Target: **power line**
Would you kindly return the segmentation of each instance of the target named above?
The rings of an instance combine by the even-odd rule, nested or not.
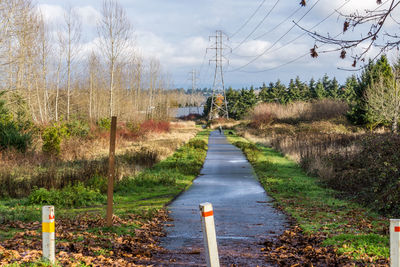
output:
[[[255,38],[252,39],[254,40],[259,39],[263,37],[272,32],[278,28],[282,25],[292,17],[299,11],[303,8],[301,7],[298,8],[286,18],[270,30],[259,36]]]
[[[335,10],[322,20],[310,28],[309,31],[310,31],[314,29],[323,23],[336,13],[346,5],[350,2],[348,1],[347,1],[337,8]],[[307,32],[303,32],[303,33],[293,39],[280,47],[274,50],[270,51],[270,53],[276,52],[277,51],[291,44],[296,41],[302,37],[307,34]]]
[[[238,70],[242,69],[247,66],[254,62],[264,55],[269,51],[281,40],[299,23],[305,16],[309,14],[313,9],[320,1],[321,0],[317,0],[311,8],[296,22],[294,24],[291,28],[287,31],[277,40],[268,48],[265,50],[260,54],[247,63],[239,67],[229,71],[230,72],[238,71]]]
[[[193,99],[194,93],[197,88],[196,84],[197,80],[197,74],[196,69],[194,69],[189,73],[191,74],[192,88],[190,95],[189,104],[189,114],[191,114],[191,109],[193,105],[194,107],[194,103]]]
[[[264,4],[266,1],[267,0],[263,0],[257,8],[252,14],[241,27],[239,27],[237,31],[230,36],[231,39],[233,37],[242,30],[250,21],[260,9]]]
[[[199,77],[201,81],[201,76],[204,65],[207,55],[207,49],[205,49],[205,50],[202,62],[200,66],[199,73],[198,71],[199,75]]]
[[[250,73],[257,73],[266,72],[270,71],[275,70],[293,63],[305,57],[311,53],[309,52],[306,53],[301,55],[287,62],[271,68],[263,70],[255,71],[241,71],[239,72]],[[352,0],[349,0],[336,9],[324,19],[312,27],[310,30],[318,26],[329,18],[339,10],[342,8]],[[341,49],[335,49],[320,51],[318,51],[318,54],[330,53],[335,51],[339,51]],[[307,33],[304,33],[290,42],[283,46],[273,51],[274,52],[280,49],[294,41],[301,37]],[[387,3],[390,0],[386,0],[378,7],[373,10],[374,11],[375,11],[381,6]],[[336,38],[343,34],[343,32],[341,32],[332,38]],[[322,44],[322,45],[318,47],[321,48],[328,44]],[[355,70],[350,70],[353,71]]]
[[[294,59],[287,62],[271,68],[257,71],[241,71],[239,72],[250,73],[258,73],[271,71],[288,65],[293,63],[303,58],[308,55],[310,55],[310,51],[306,53],[299,56]],[[317,52],[320,54],[327,53],[335,51],[337,51],[337,49],[333,49],[335,50],[329,50],[321,51]],[[336,38],[344,33],[342,32],[338,34],[334,37]],[[320,48],[326,45],[327,44],[323,44],[318,48]]]
[[[244,39],[235,47],[231,50],[233,51],[240,47],[243,43],[247,41],[250,37],[264,22],[272,12],[281,0],[277,0],[270,10],[269,11],[255,28],[247,35],[245,39]]]

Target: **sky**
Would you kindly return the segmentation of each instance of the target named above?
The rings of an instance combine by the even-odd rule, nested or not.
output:
[[[171,76],[175,87],[191,88],[192,84],[190,71],[197,69],[197,88],[213,87],[215,63],[208,61],[213,59],[212,50],[205,50],[212,45],[208,36],[215,35],[215,30],[221,30],[226,34],[224,56],[228,59],[224,64],[224,75],[225,87],[237,88],[254,86],[258,87],[265,83],[274,82],[279,79],[286,84],[298,75],[301,80],[307,81],[313,78],[317,80],[326,74],[330,77],[335,77],[343,84],[347,76],[360,72],[345,71],[340,68],[352,69],[352,59],[348,57],[343,60],[339,58],[339,52],[320,54],[318,58],[311,58],[308,53],[316,41],[294,24],[294,20],[302,27],[333,36],[340,34],[343,28],[343,20],[337,12],[348,14],[357,11],[362,13],[367,9],[377,8],[376,0],[307,0],[307,7],[300,7],[299,0],[119,0],[120,5],[125,9],[132,25],[135,50],[146,59],[155,58],[159,59],[163,70]],[[53,25],[62,23],[65,10],[69,7],[74,8],[81,17],[83,26],[82,53],[89,53],[94,46],[97,36],[96,25],[101,16],[102,0],[36,0],[38,6],[47,21]],[[360,27],[358,31],[346,33],[346,38],[357,37],[367,28]],[[388,21],[387,30],[398,30],[398,26],[393,19]],[[329,45],[317,44],[320,50],[330,50]],[[376,55],[378,49],[372,49],[370,56]],[[388,57],[394,59],[392,52]],[[395,17],[400,14],[396,11]]]

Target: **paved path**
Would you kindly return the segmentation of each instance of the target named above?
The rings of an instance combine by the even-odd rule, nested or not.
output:
[[[172,203],[169,207],[173,221],[170,225],[166,225],[167,236],[161,240],[161,245],[171,252],[160,257],[161,266],[202,266],[205,261],[203,253],[203,246],[200,217],[198,207],[200,203],[209,202],[213,203],[218,246],[222,265],[236,264],[240,266],[265,266],[261,250],[263,242],[268,238],[272,238],[281,234],[285,228],[286,223],[285,216],[272,207],[271,198],[267,196],[264,190],[255,177],[251,166],[241,151],[227,141],[225,136],[213,131],[209,139],[209,148],[204,166],[199,177],[194,182],[192,186]]]

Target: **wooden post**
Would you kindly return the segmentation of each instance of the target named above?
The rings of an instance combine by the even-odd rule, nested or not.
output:
[[[112,226],[113,206],[113,190],[114,186],[115,170],[115,151],[116,135],[116,131],[117,117],[113,116],[111,121],[110,138],[109,162],[108,180],[107,201],[107,211],[106,216],[107,226],[110,227]]]

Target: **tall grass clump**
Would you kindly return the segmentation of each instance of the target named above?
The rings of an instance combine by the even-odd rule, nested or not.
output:
[[[169,132],[170,130],[170,123],[167,121],[162,121],[149,120],[142,122],[140,125],[140,130],[145,133],[148,132],[157,132],[155,133]]]
[[[204,140],[198,139],[194,139],[180,148],[171,156],[156,164],[151,168],[146,170],[135,176],[126,177],[117,183],[116,187],[116,191],[122,193],[127,193],[131,192],[139,187],[145,187],[150,188],[158,186],[173,186],[177,185],[177,181],[182,181],[195,178],[199,174],[206,156],[208,146]]]
[[[102,204],[105,200],[105,195],[100,193],[100,191],[88,188],[80,183],[73,186],[68,186],[60,190],[51,189],[49,190],[42,188],[33,190],[29,197],[29,204],[46,205],[54,205],[60,207],[81,207],[90,206],[96,204]]]
[[[316,121],[332,119],[342,115],[344,116],[348,110],[348,105],[343,101],[328,99],[323,99],[310,102],[295,102],[287,104],[271,103],[263,103],[256,106],[250,117],[252,125],[256,128],[260,128],[263,125],[268,125],[273,122],[288,123],[298,123],[302,121]]]

